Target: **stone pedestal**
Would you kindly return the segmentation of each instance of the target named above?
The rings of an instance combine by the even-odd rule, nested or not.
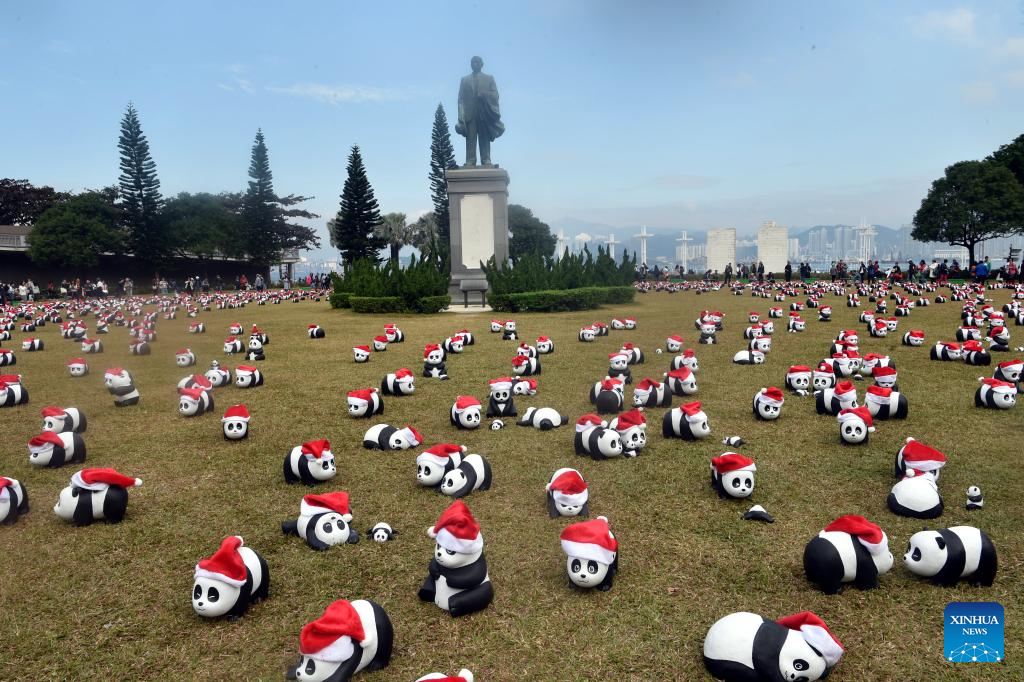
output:
[[[451,280],[449,288],[453,306],[463,302],[463,291],[469,286],[475,291],[487,289],[486,279],[479,265],[494,256],[497,263],[506,264],[509,255],[507,202],[509,177],[505,170],[497,167],[476,166],[451,169],[446,172],[450,222]],[[471,299],[476,299],[480,294],[471,294]]]

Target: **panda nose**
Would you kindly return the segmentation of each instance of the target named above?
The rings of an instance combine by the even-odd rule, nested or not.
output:
[[[200,601],[198,603],[197,601],[197,606],[201,607],[204,606],[204,602]]]
[[[586,579],[587,575],[584,573],[580,573],[579,576],[582,579]]]

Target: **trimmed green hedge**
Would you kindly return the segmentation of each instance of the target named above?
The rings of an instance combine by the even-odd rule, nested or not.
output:
[[[351,305],[349,300],[351,296],[350,292],[334,292],[329,297],[330,304],[332,308],[350,308]]]
[[[490,305],[495,311],[508,312],[559,312],[592,309],[597,308],[603,304],[620,304],[632,302],[636,292],[632,286],[618,286],[614,287],[587,287],[564,290],[554,290],[504,294],[491,294],[488,298]]]
[[[388,313],[437,313],[450,305],[450,298],[447,294],[442,296],[429,296],[416,299],[411,306],[407,306],[402,298],[397,296],[375,297],[367,297],[349,296],[348,301],[353,311],[357,313],[383,314]]]
[[[451,300],[449,295],[441,295],[439,296],[428,296],[422,297],[416,300],[413,305],[413,311],[417,313],[426,314],[437,313],[446,308],[449,307]]]

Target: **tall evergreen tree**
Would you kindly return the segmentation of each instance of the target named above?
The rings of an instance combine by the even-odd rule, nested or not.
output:
[[[166,259],[167,251],[159,214],[162,203],[155,163],[150,154],[148,142],[142,130],[137,111],[130,102],[121,121],[121,132],[118,145],[120,156],[120,174],[119,178],[121,221],[127,233],[129,250],[139,259],[153,266],[158,266]]]
[[[429,176],[434,210],[434,216],[438,229],[438,242],[441,252],[437,254],[442,261],[449,250],[450,223],[447,188],[445,171],[457,167],[447,119],[443,106],[439,103],[435,113],[432,132],[430,168]]]
[[[358,145],[354,145],[349,156],[347,168],[347,177],[342,192],[339,212],[334,220],[329,224],[331,231],[331,242],[341,253],[346,264],[350,265],[357,260],[364,258],[378,260],[378,251],[387,244],[376,234],[375,229],[381,222],[379,208],[365,170]]]
[[[261,128],[257,133],[251,152],[248,187],[242,201],[241,217],[244,228],[244,244],[249,261],[259,267],[269,266],[280,261],[283,251],[287,249],[300,249],[319,246],[319,241],[313,229],[293,222],[289,222],[289,218],[316,219],[317,215],[304,210],[289,208],[310,198],[293,195],[278,197],[274,190],[268,151]]]

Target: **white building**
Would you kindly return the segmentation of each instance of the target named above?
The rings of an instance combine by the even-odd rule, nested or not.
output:
[[[800,255],[799,238],[789,238],[789,242],[788,255],[790,261],[800,261]]]
[[[707,263],[706,268],[720,273],[724,272],[725,266],[736,261],[736,228],[731,228],[708,229],[706,253]]]
[[[789,247],[788,228],[777,225],[774,221],[768,220],[763,223],[758,233],[757,248],[758,260],[764,264],[765,272],[781,273],[784,269],[788,256]]]

